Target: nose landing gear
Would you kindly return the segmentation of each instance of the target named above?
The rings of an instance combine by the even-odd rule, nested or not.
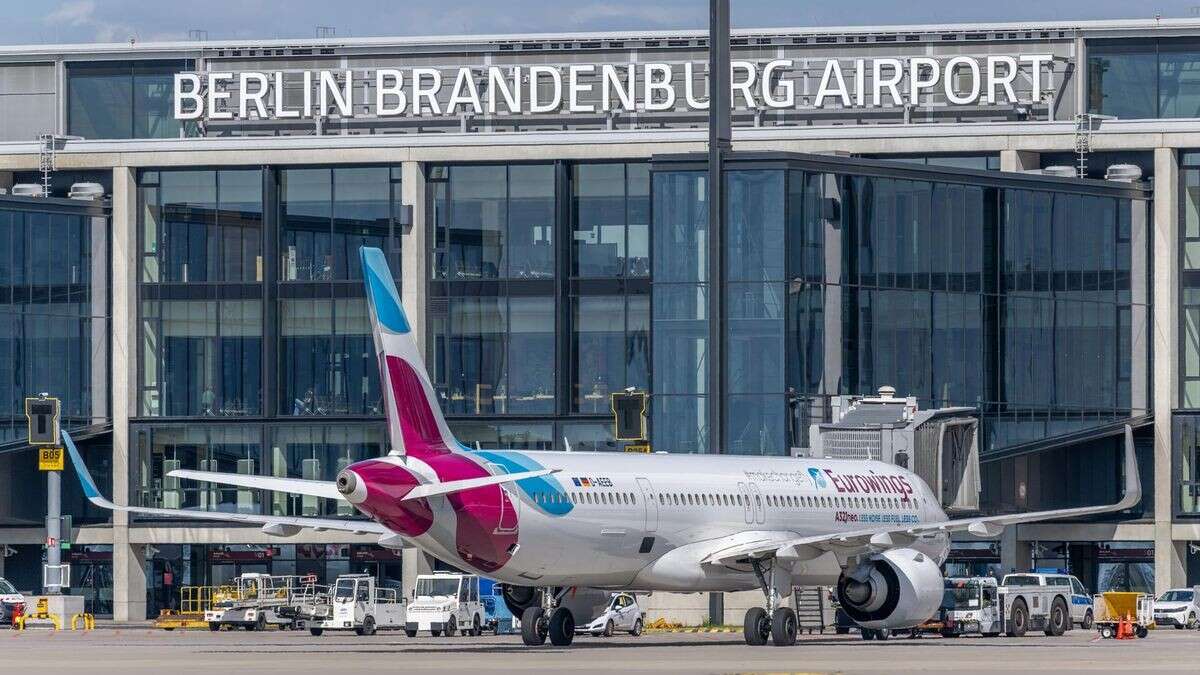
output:
[[[796,642],[798,627],[797,618],[793,609],[782,605],[782,601],[776,583],[776,572],[774,562],[764,575],[762,561],[753,560],[751,564],[766,598],[767,608],[755,607],[747,611],[744,622],[744,638],[748,645],[766,645],[769,639],[774,646],[793,646]]]

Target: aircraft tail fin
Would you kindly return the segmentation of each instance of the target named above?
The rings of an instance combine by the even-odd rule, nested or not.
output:
[[[379,248],[361,247],[360,253],[374,343],[380,369],[382,395],[392,452],[417,457],[456,451],[462,447],[450,431],[443,415],[433,386],[403,307],[384,253]]]

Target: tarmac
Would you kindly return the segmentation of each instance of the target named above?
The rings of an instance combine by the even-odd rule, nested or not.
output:
[[[1195,672],[1200,659],[1200,631],[1160,629],[1141,640],[1100,640],[1094,631],[1074,630],[1059,638],[1032,635],[1021,638],[894,638],[885,642],[865,642],[856,635],[804,635],[794,647],[747,647],[738,633],[664,633],[606,638],[579,636],[570,648],[551,647],[526,648],[517,635],[440,638],[389,632],[363,638],[350,633],[328,633],[316,638],[303,631],[232,632],[164,631],[142,626],[108,626],[92,631],[0,630],[0,660],[6,672],[171,673],[284,673],[293,674],[517,672],[695,673],[979,673],[1039,672],[1068,673]]]

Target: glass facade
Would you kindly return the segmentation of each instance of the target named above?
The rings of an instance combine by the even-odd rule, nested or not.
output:
[[[109,282],[107,216],[99,209],[56,207],[20,199],[0,200],[0,443],[27,435],[23,398],[43,392],[59,397],[64,428],[83,426],[108,419],[108,286]]]
[[[787,452],[788,399],[845,394],[868,394],[887,384],[918,400],[922,408],[959,405],[979,408],[983,418],[981,453],[996,452],[1025,441],[1055,436],[1136,414],[1147,409],[1148,323],[1147,206],[1141,193],[1099,189],[1090,191],[1049,184],[1024,187],[1009,182],[868,163],[851,171],[805,169],[804,162],[751,162],[731,162],[725,189],[724,436],[722,452],[768,454]],[[655,420],[672,419],[668,429],[654,426],[655,449],[684,452],[705,451],[703,391],[709,359],[703,351],[709,317],[702,307],[707,249],[693,241],[674,240],[665,231],[691,237],[703,232],[703,174],[665,161],[654,172],[655,259],[653,340]]]
[[[1200,43],[1193,39],[1180,39],[1091,41],[1088,45],[1088,102],[1089,112],[1115,116],[1124,119],[1191,118],[1200,116]]]
[[[560,448],[565,444],[612,449],[609,394],[627,387],[649,388],[649,171],[646,163],[559,164],[438,165],[427,170],[427,199],[434,264],[429,287],[431,376],[453,427],[465,442],[495,447]]]
[[[173,467],[332,480],[341,465],[384,452],[379,380],[357,256],[360,245],[381,247],[399,274],[400,169],[387,166],[143,170],[138,177],[141,251],[138,464],[132,492],[143,505],[258,513],[333,514],[334,504],[290,500],[281,495],[186,484],[166,476]],[[276,429],[269,420],[322,417],[322,421]]]
[[[189,61],[90,61],[66,63],[67,93],[67,119],[68,133],[89,139],[176,138],[181,135],[182,124],[173,117],[173,74],[192,68]]]

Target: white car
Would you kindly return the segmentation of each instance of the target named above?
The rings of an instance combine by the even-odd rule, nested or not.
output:
[[[1153,606],[1153,612],[1155,623],[1160,626],[1172,625],[1177,629],[1189,628],[1193,629],[1198,627],[1200,615],[1200,596],[1197,587],[1183,589],[1172,589],[1165,592],[1156,599]]]
[[[24,612],[25,599],[23,595],[17,591],[15,587],[5,579],[0,576],[0,624],[11,624],[17,607],[21,607]]]
[[[576,633],[589,633],[594,636],[611,637],[616,631],[624,631],[636,637],[642,633],[644,625],[644,616],[634,596],[628,593],[614,593],[609,603],[605,608],[596,618],[586,625],[580,625],[576,627]]]

